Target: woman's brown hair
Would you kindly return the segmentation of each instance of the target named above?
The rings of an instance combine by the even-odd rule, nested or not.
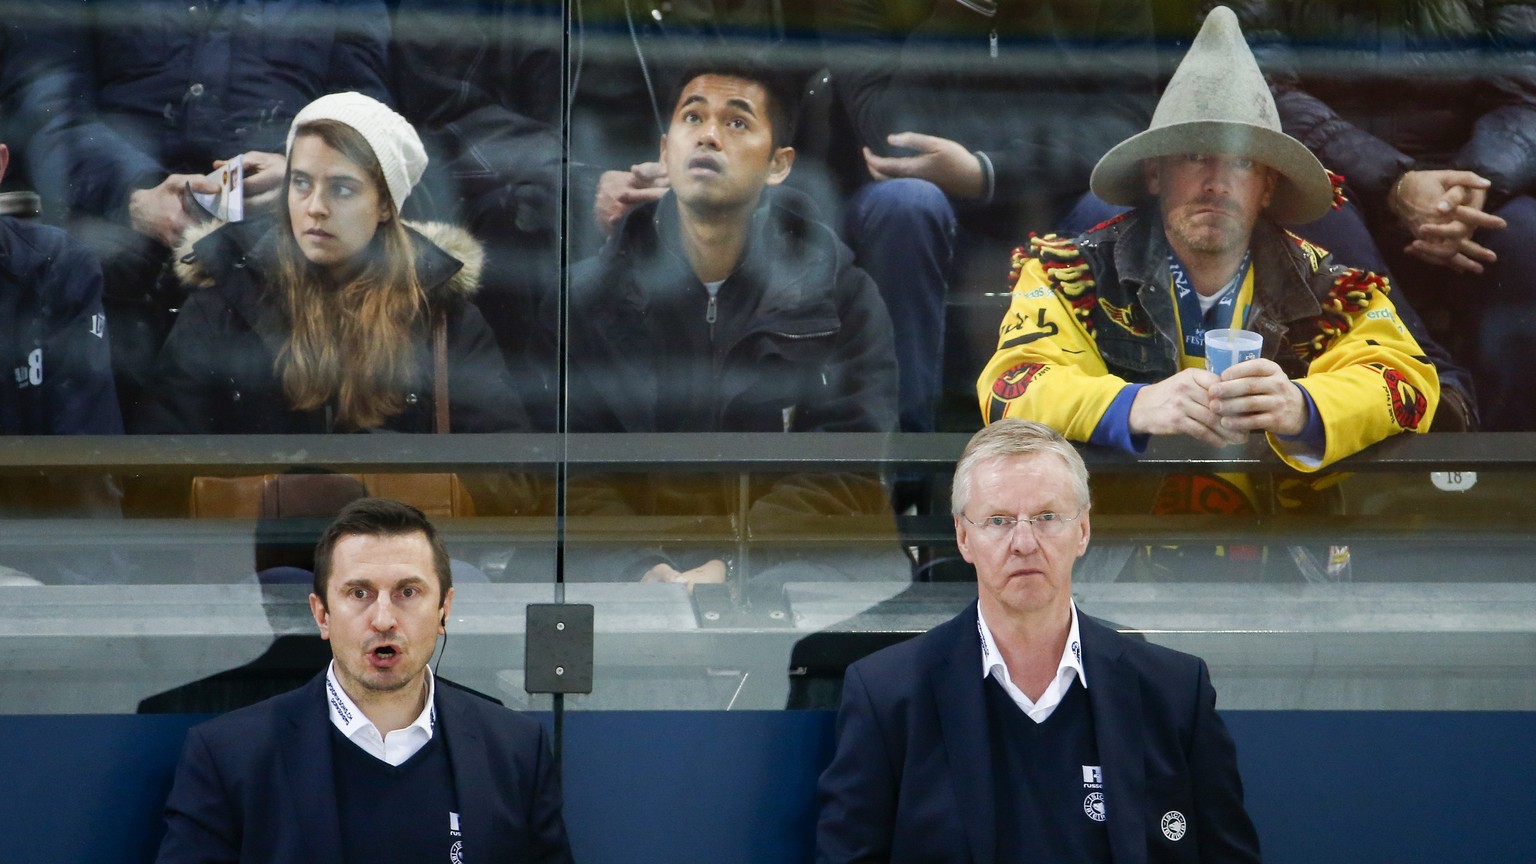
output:
[[[412,334],[428,317],[426,297],[417,277],[412,243],[397,213],[380,225],[368,247],[361,254],[367,258],[357,275],[345,284],[336,284],[327,272],[309,261],[298,246],[285,197],[277,241],[276,289],[288,319],[289,335],[275,362],[285,396],[295,410],[313,410],[334,399],[337,429],[355,430],[376,427],[403,409],[406,395],[417,383],[418,372]],[[312,135],[360,166],[385,202],[389,202],[389,189],[375,154],[360,133],[347,125],[330,119],[301,124],[294,138]],[[283,185],[286,196],[292,172]]]

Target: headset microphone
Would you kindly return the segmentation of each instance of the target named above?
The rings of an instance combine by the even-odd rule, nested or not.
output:
[[[440,627],[442,631],[442,641],[439,647],[436,660],[432,665],[435,674],[440,667],[443,653],[445,653],[448,635],[446,629],[446,612],[440,613]]]

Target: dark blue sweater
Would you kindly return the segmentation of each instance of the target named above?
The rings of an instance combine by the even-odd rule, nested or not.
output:
[[[988,677],[984,687],[994,763],[997,816],[998,862],[1060,861],[1109,863],[1110,853],[1105,823],[1107,794],[1092,770],[1100,765],[1092,715],[1085,688],[1076,679],[1055,711],[1042,723],[1036,724],[1013,702],[996,679]]]
[[[423,748],[399,766],[392,766],[368,753],[333,729],[332,738],[338,810],[345,862],[375,864],[451,861],[462,860],[462,846],[459,857],[452,857],[459,839],[454,821],[459,808],[455,802],[452,773],[442,735],[435,735]]]

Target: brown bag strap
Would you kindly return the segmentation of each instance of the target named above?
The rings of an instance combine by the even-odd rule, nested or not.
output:
[[[446,315],[441,311],[434,311],[433,318],[434,396],[435,412],[435,433],[450,433],[450,414],[449,379],[447,353],[447,326]]]

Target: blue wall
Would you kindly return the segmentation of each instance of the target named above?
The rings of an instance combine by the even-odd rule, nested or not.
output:
[[[1248,807],[1260,833],[1265,860],[1271,864],[1303,864],[1307,862],[1536,862],[1536,734],[1536,714],[1457,712],[1223,712],[1238,747]]]
[[[1238,744],[1249,801],[1270,864],[1374,861],[1536,861],[1536,726],[1536,713],[1412,712],[1226,712],[1225,716]],[[567,816],[580,864],[630,864],[634,862],[796,862],[809,860],[816,774],[832,752],[832,714],[821,712],[571,712],[566,717]],[[150,861],[161,830],[159,813],[186,727],[200,718],[180,716],[0,716],[0,864],[118,863]]]
[[[152,860],[162,830],[161,810],[188,725],[203,718],[174,715],[150,716],[85,715],[81,716],[0,716],[0,864],[65,864],[69,862],[138,862]]]
[[[567,822],[578,864],[606,862],[731,862],[735,864],[776,864],[811,860],[817,775],[833,754],[833,713],[796,711],[790,712],[635,712],[567,713],[565,725],[565,753]]]

